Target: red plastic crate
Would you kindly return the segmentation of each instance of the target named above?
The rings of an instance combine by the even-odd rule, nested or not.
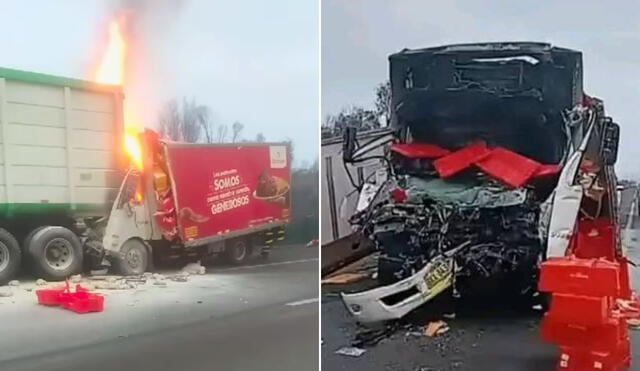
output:
[[[611,310],[611,299],[604,297],[597,297],[562,294],[552,294],[550,310],[546,314],[547,318],[553,321],[561,323],[569,323],[574,325],[587,326],[597,326],[606,324],[610,318]]]
[[[558,322],[546,316],[541,325],[541,337],[544,341],[562,346],[586,348],[592,350],[605,350],[615,348],[622,342],[628,339],[628,331],[626,321],[618,318],[611,318],[603,326],[582,326]]]
[[[35,291],[37,296],[38,302],[39,304],[47,306],[57,306],[61,304],[60,300],[60,296],[66,289],[64,286],[59,288],[47,289],[40,289]]]
[[[558,365],[558,370],[567,371],[622,371],[627,370],[631,363],[630,350],[630,342],[619,344],[616,348],[609,351],[599,351],[595,352],[584,348],[568,347],[560,347],[561,351],[560,359]]]
[[[66,309],[71,310],[77,313],[102,312],[104,308],[104,298],[102,295],[94,294],[84,291],[78,291],[71,294],[70,298],[62,303],[62,306]]]
[[[619,273],[620,266],[618,263],[600,259],[578,259],[574,257],[570,258],[561,257],[563,258],[551,258],[544,262],[542,264],[538,286],[540,291],[564,294],[586,295],[599,297],[608,296],[616,296],[620,290]]]

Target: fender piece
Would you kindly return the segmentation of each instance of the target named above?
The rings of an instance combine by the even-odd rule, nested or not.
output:
[[[341,293],[342,299],[348,310],[359,322],[366,323],[375,322],[400,318],[427,302],[448,288],[452,286],[454,277],[454,258],[437,258],[412,276],[393,284],[358,293],[350,294]]]

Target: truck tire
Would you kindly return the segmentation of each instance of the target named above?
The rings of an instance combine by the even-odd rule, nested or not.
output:
[[[239,265],[245,262],[250,255],[251,248],[246,240],[242,238],[236,238],[228,241],[225,246],[224,256],[226,261],[231,264],[235,265]]]
[[[5,284],[12,280],[18,272],[21,262],[21,256],[22,254],[18,243],[14,236],[4,229],[0,228],[0,286]]]
[[[149,252],[146,245],[138,239],[130,239],[124,243],[121,252],[121,258],[116,259],[116,267],[119,273],[126,276],[136,275],[140,275],[147,271],[149,264]]]
[[[37,277],[49,280],[63,280],[74,274],[79,273],[83,266],[83,255],[81,243],[78,237],[69,229],[59,226],[48,226],[46,227],[41,227],[29,234],[25,242],[25,246],[32,270]]]

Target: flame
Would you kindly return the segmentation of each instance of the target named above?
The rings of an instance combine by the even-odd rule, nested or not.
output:
[[[127,55],[127,43],[125,35],[126,23],[126,18],[124,14],[115,18],[109,23],[108,32],[108,40],[104,54],[99,64],[95,73],[95,80],[100,83],[119,85],[125,85],[125,70]],[[136,128],[138,125],[133,124],[131,115],[124,112],[125,129],[124,138],[124,148],[132,163],[139,169],[143,169],[142,154],[142,149],[138,134],[140,130]]]
[[[119,85],[123,84],[124,80],[124,68],[127,49],[125,39],[123,35],[124,19],[120,17],[111,21],[109,25],[109,37],[108,44],[101,62],[98,67],[96,74],[96,81],[100,83]]]
[[[139,169],[143,169],[142,152],[142,148],[139,139],[138,133],[134,127],[128,127],[125,131],[125,149],[131,160],[134,165]]]

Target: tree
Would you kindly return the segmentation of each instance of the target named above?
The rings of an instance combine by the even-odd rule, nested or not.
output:
[[[242,123],[238,122],[234,122],[232,126],[232,141],[233,143],[237,142],[240,137],[240,134],[244,127],[244,126]]]
[[[390,123],[391,109],[391,87],[390,82],[388,79],[387,81],[378,85],[375,90],[375,106],[378,117],[382,117],[384,120],[385,126]]]
[[[266,139],[263,133],[258,133],[256,136],[255,141],[259,143],[263,143],[267,140]]]
[[[222,124],[218,126],[218,132],[217,141],[218,143],[222,143],[226,141],[227,131],[228,133],[228,127],[224,124]]]
[[[203,131],[208,142],[211,138],[210,129],[212,125],[210,121],[210,110],[207,106],[197,104],[193,98],[190,102],[184,97],[181,105],[175,100],[167,102],[161,111],[159,118],[160,130],[160,134],[164,137],[177,141],[194,142],[200,141]]]
[[[329,128],[333,136],[340,136],[346,127],[354,127],[360,131],[372,130],[380,127],[379,118],[376,111],[368,110],[358,106],[351,106],[342,109],[337,115],[330,115],[326,117],[322,127]]]

